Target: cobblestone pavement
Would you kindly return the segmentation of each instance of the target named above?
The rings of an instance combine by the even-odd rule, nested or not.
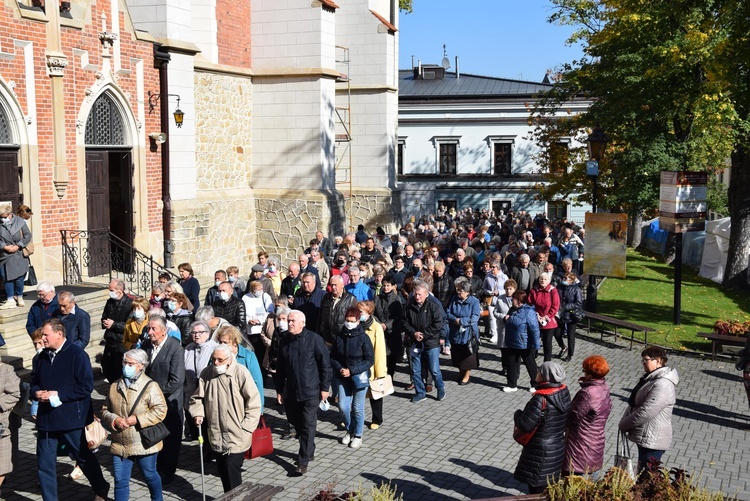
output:
[[[480,353],[482,367],[473,374],[470,385],[459,387],[455,381],[457,372],[443,356],[442,363],[448,397],[442,402],[435,401],[435,392],[420,404],[411,404],[405,386],[409,382],[405,366],[400,366],[396,379],[397,392],[385,399],[383,427],[374,431],[366,430],[362,447],[354,451],[338,443],[337,412],[320,412],[315,457],[306,476],[290,477],[297,448],[296,440],[283,441],[274,433],[276,452],[272,456],[245,462],[244,480],[285,487],[275,500],[306,500],[328,483],[336,483],[338,493],[361,485],[367,487],[392,480],[406,500],[478,499],[524,493],[524,487],[511,478],[522,448],[512,440],[512,414],[530,399],[526,391],[507,394],[500,391],[504,384],[497,348],[485,346]],[[706,486],[750,501],[750,412],[740,376],[730,361],[714,361],[672,354],[668,364],[679,371],[678,402],[673,416],[674,442],[663,458],[668,467],[682,467],[694,472]],[[565,365],[572,394],[579,390],[580,365],[585,356],[597,353],[606,357],[611,365],[610,382],[614,407],[607,426],[605,464],[612,464],[615,449],[616,425],[626,406],[627,397],[641,374],[640,349],[629,351],[621,340],[619,346],[579,335],[576,356]],[[21,431],[20,464],[1,487],[7,500],[41,500],[36,479],[35,440],[30,422],[25,422]],[[165,488],[165,499],[201,500],[201,476],[197,442],[183,442],[176,481]],[[89,500],[93,497],[85,479],[74,481],[61,477],[72,470],[71,460],[61,458],[58,464],[60,500]],[[214,462],[206,465],[205,498],[212,499],[223,493]],[[273,403],[273,392],[266,389],[267,421],[278,433],[285,420]],[[135,467],[131,490],[132,499],[148,499],[148,492]],[[108,481],[112,482],[112,461],[106,446],[97,453]],[[102,382],[96,386],[99,401],[105,386]],[[524,373],[518,384],[529,386]]]

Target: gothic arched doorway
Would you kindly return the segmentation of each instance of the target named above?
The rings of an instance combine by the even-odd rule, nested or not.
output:
[[[86,163],[87,229],[89,233],[89,263],[88,272],[90,277],[109,273],[110,267],[119,271],[128,272],[132,269],[132,256],[129,250],[133,244],[134,233],[133,208],[133,166],[131,148],[128,142],[123,116],[115,101],[105,92],[97,98],[88,116],[85,129]],[[117,239],[110,239],[109,233],[113,234]]]
[[[19,165],[18,154],[20,146],[14,139],[11,128],[11,123],[1,103],[0,104],[0,201],[10,201],[14,210],[23,202],[23,197],[21,193],[20,186],[21,167]]]

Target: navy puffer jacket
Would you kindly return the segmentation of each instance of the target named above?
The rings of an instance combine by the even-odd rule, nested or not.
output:
[[[538,426],[534,435],[527,445],[523,449],[519,462],[514,473],[514,478],[533,487],[543,486],[559,477],[562,469],[565,452],[565,431],[568,415],[571,405],[571,399],[568,389],[565,385],[557,383],[543,383],[538,389],[526,406],[523,411],[516,411],[514,419],[516,427],[526,433]],[[542,400],[546,398],[546,408],[542,411]]]
[[[343,378],[340,373],[341,369],[348,368],[352,376],[369,370],[374,363],[374,350],[369,336],[367,336],[360,324],[355,329],[351,330],[344,328],[341,333],[335,340],[331,353],[331,363],[335,376],[342,380],[351,380],[351,378]]]

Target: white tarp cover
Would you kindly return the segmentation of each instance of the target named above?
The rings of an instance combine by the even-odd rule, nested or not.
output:
[[[730,218],[725,218],[706,222],[706,233],[699,275],[703,277],[708,278],[718,283],[722,282],[726,265],[729,244],[730,230]]]

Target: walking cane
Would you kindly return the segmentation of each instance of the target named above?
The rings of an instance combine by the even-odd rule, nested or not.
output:
[[[204,469],[203,446],[203,442],[204,442],[202,434],[202,423],[197,426],[198,428],[198,438],[199,450],[201,473],[201,481],[202,497],[202,501],[205,501],[206,498],[205,493],[205,476]]]

